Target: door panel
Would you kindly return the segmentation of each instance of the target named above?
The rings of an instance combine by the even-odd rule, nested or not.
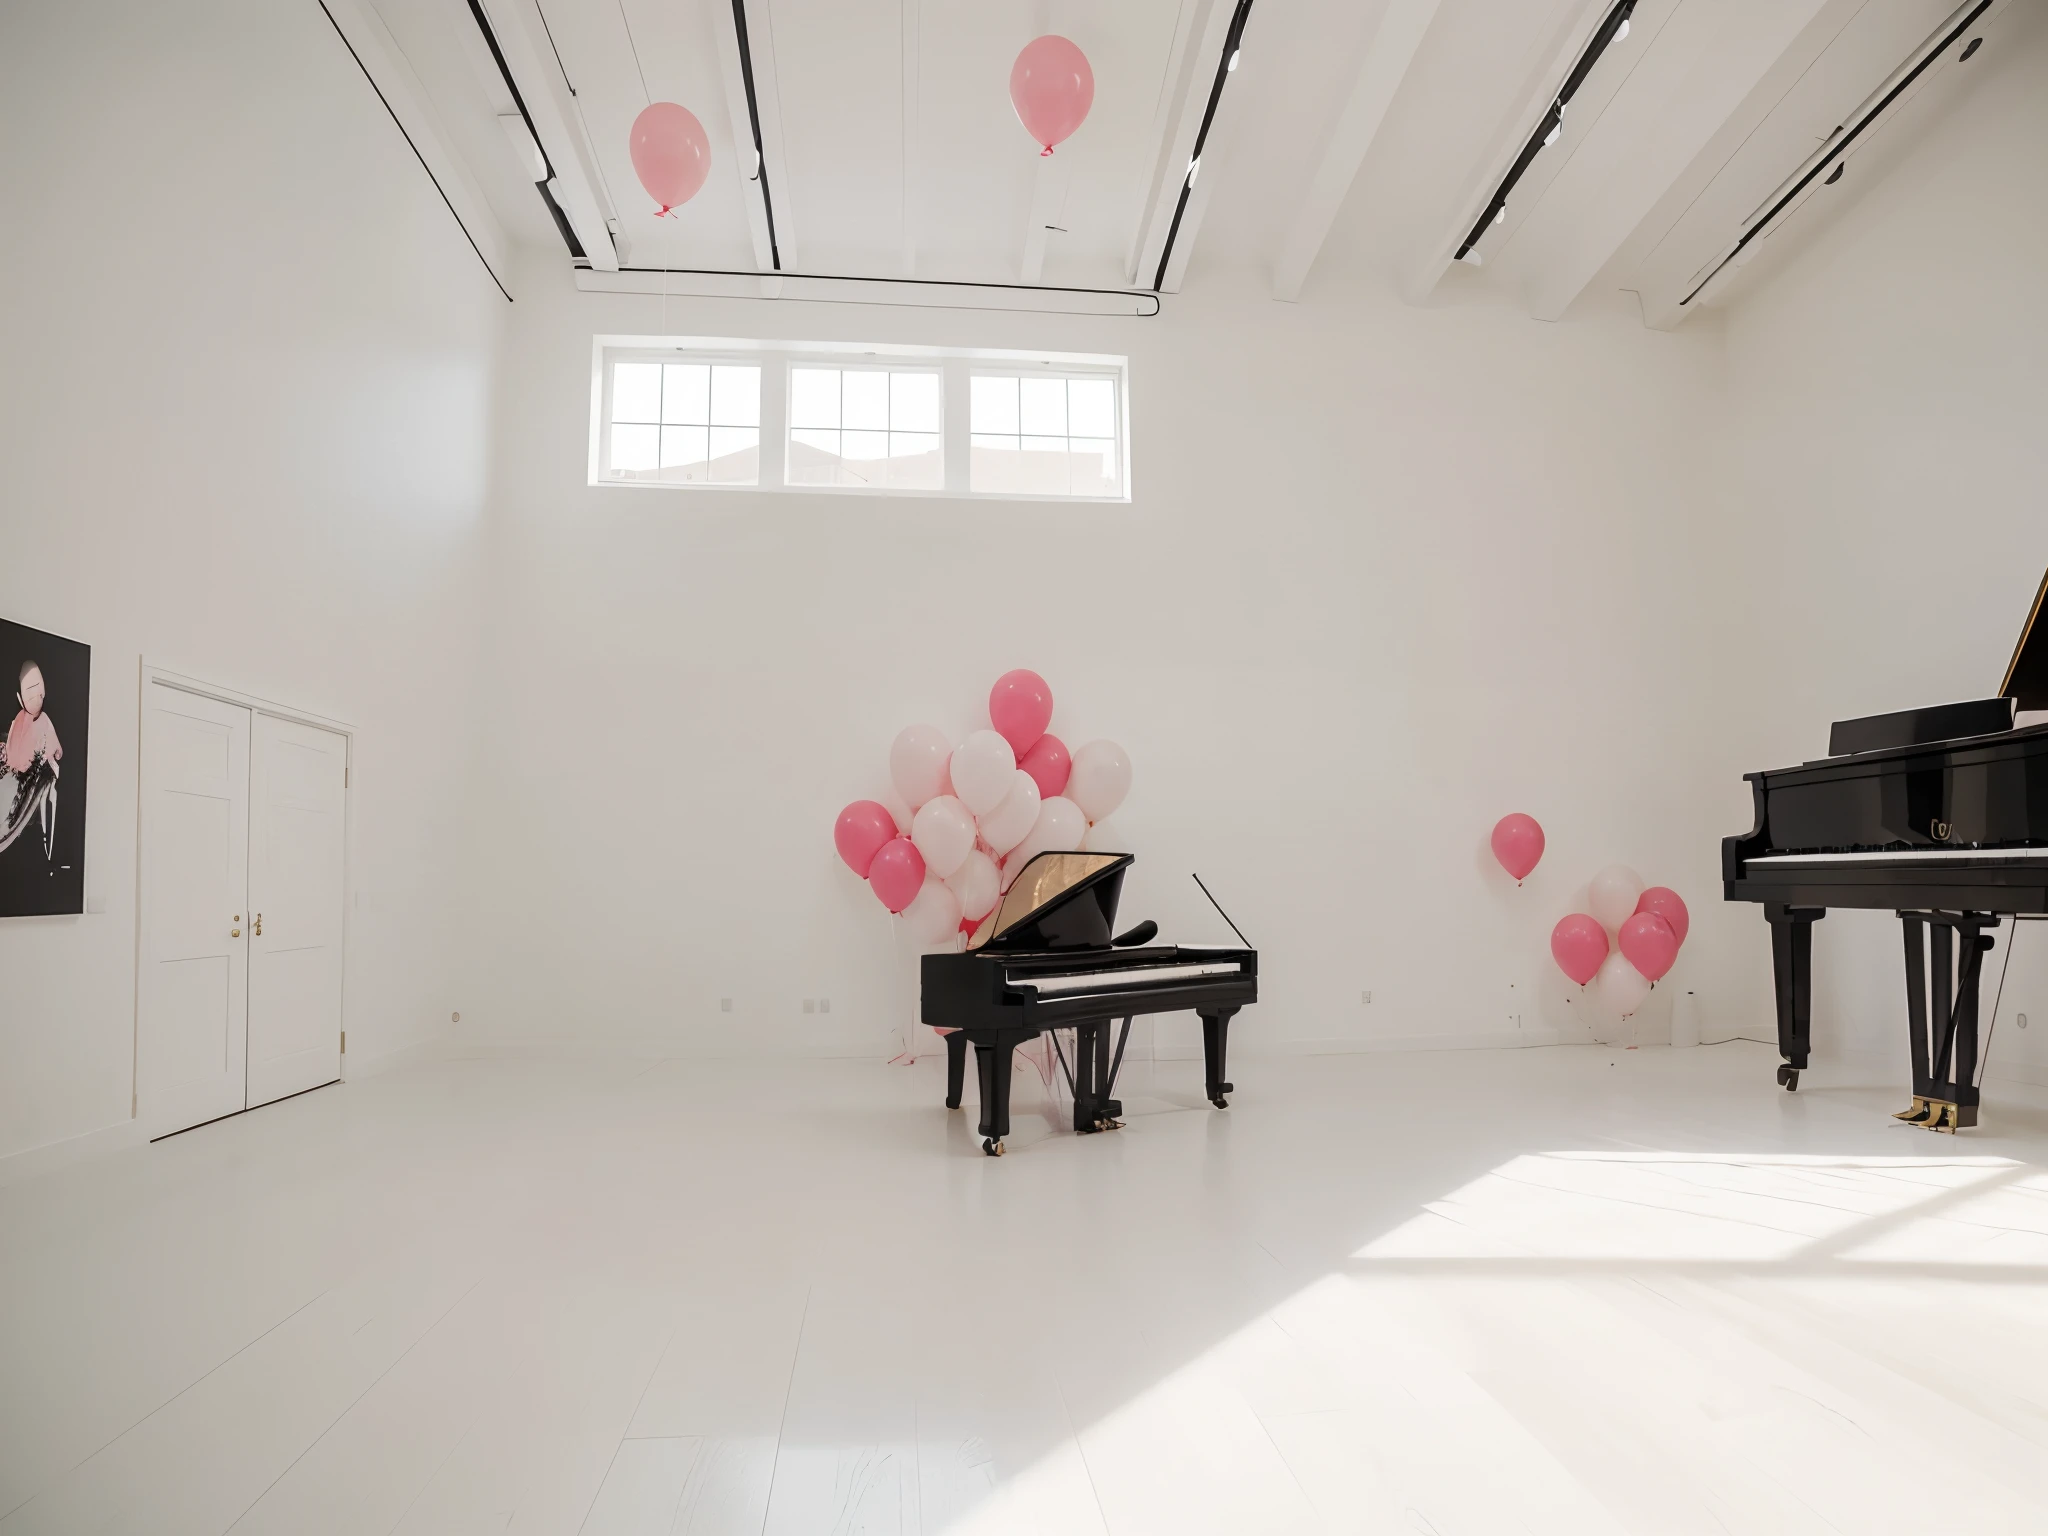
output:
[[[336,1080],[340,1074],[346,770],[346,738],[336,733],[260,715],[255,719],[252,758],[249,898],[254,911],[249,953],[248,1102],[251,1107]]]
[[[144,701],[141,779],[140,976],[138,980],[138,1101],[148,1135],[166,1134],[244,1108],[247,1012],[248,864],[250,710],[150,683]]]

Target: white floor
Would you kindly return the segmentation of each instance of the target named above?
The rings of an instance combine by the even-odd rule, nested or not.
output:
[[[1581,1049],[1239,1061],[1231,1110],[1201,1108],[1195,1063],[1165,1063],[1133,1087],[1128,1128],[1088,1139],[1049,1134],[1022,1079],[1010,1156],[983,1159],[965,1114],[942,1110],[935,1065],[448,1061],[320,1093],[0,1194],[0,1532],[1129,1533],[1889,1532],[2048,1531],[2048,1107],[2009,1094],[1983,1131],[1953,1140],[1892,1123],[1895,1088],[1774,1089],[1771,1052],[1744,1043],[1684,1052]]]

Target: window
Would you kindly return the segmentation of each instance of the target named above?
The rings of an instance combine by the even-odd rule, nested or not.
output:
[[[610,420],[609,465],[614,478],[647,482],[753,485],[759,481],[760,366],[725,363],[620,361],[613,369]]]
[[[971,489],[977,492],[1013,492],[1054,496],[1113,497],[1121,494],[1115,380],[1101,376],[975,374],[971,377]]]
[[[937,490],[945,488],[942,448],[942,377],[939,372],[830,368],[796,365],[790,371],[787,483],[792,486],[858,486]]]
[[[1113,356],[705,338],[598,336],[593,353],[590,482],[607,487],[685,487],[974,499],[1130,500],[1126,361]]]

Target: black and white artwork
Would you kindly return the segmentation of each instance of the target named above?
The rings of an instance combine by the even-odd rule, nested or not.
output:
[[[87,645],[0,619],[0,685],[13,693],[0,769],[0,917],[79,913],[83,911],[90,649]]]

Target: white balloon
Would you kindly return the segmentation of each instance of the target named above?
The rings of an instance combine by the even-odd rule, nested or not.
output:
[[[1651,983],[1617,950],[1603,962],[1595,978],[1595,990],[1601,1006],[1618,1018],[1626,1018],[1641,1007],[1650,994]]]
[[[1110,815],[1121,805],[1130,788],[1131,766],[1128,756],[1118,744],[1106,740],[1097,740],[1085,744],[1072,753],[1070,774],[1064,796],[1079,806],[1089,821],[1098,821]]]
[[[981,839],[999,856],[1007,853],[1027,836],[1036,823],[1042,801],[1037,783],[1030,773],[1022,769],[1015,769],[1008,793],[998,805],[978,819]]]
[[[1126,853],[1131,851],[1121,832],[1113,822],[1105,819],[1096,821],[1088,830],[1084,843],[1085,851]]]
[[[951,757],[953,792],[975,816],[980,817],[993,810],[1011,792],[1016,765],[1014,754],[1008,742],[992,729],[971,733]]]
[[[947,766],[952,749],[944,734],[931,725],[911,725],[898,734],[890,749],[890,776],[896,791],[913,811],[944,791]]]
[[[937,946],[945,943],[958,932],[962,916],[958,899],[944,881],[928,871],[919,893],[903,911],[901,915],[918,941],[927,946]]]
[[[954,873],[974,848],[976,832],[974,820],[957,797],[942,795],[927,801],[916,813],[913,821],[912,840],[925,861],[927,869],[943,879]]]
[[[1634,913],[1637,903],[1645,888],[1644,881],[1632,870],[1622,865],[1612,865],[1601,871],[1591,882],[1589,893],[1590,913],[1611,932],[1616,931]]]
[[[1081,849],[1088,830],[1088,822],[1080,807],[1068,797],[1062,796],[1042,801],[1039,814],[1029,839],[1035,842],[1039,851],[1069,851]]]
[[[958,901],[963,918],[979,921],[995,907],[1001,888],[1000,873],[996,860],[977,849],[970,853],[960,867],[945,881]]]
[[[1063,797],[1055,797],[1041,802],[1038,818],[1030,832],[1010,851],[1002,866],[1002,887],[1007,890],[1019,871],[1040,853],[1052,851],[1070,851],[1080,849],[1087,830],[1086,821],[1073,803]]]

